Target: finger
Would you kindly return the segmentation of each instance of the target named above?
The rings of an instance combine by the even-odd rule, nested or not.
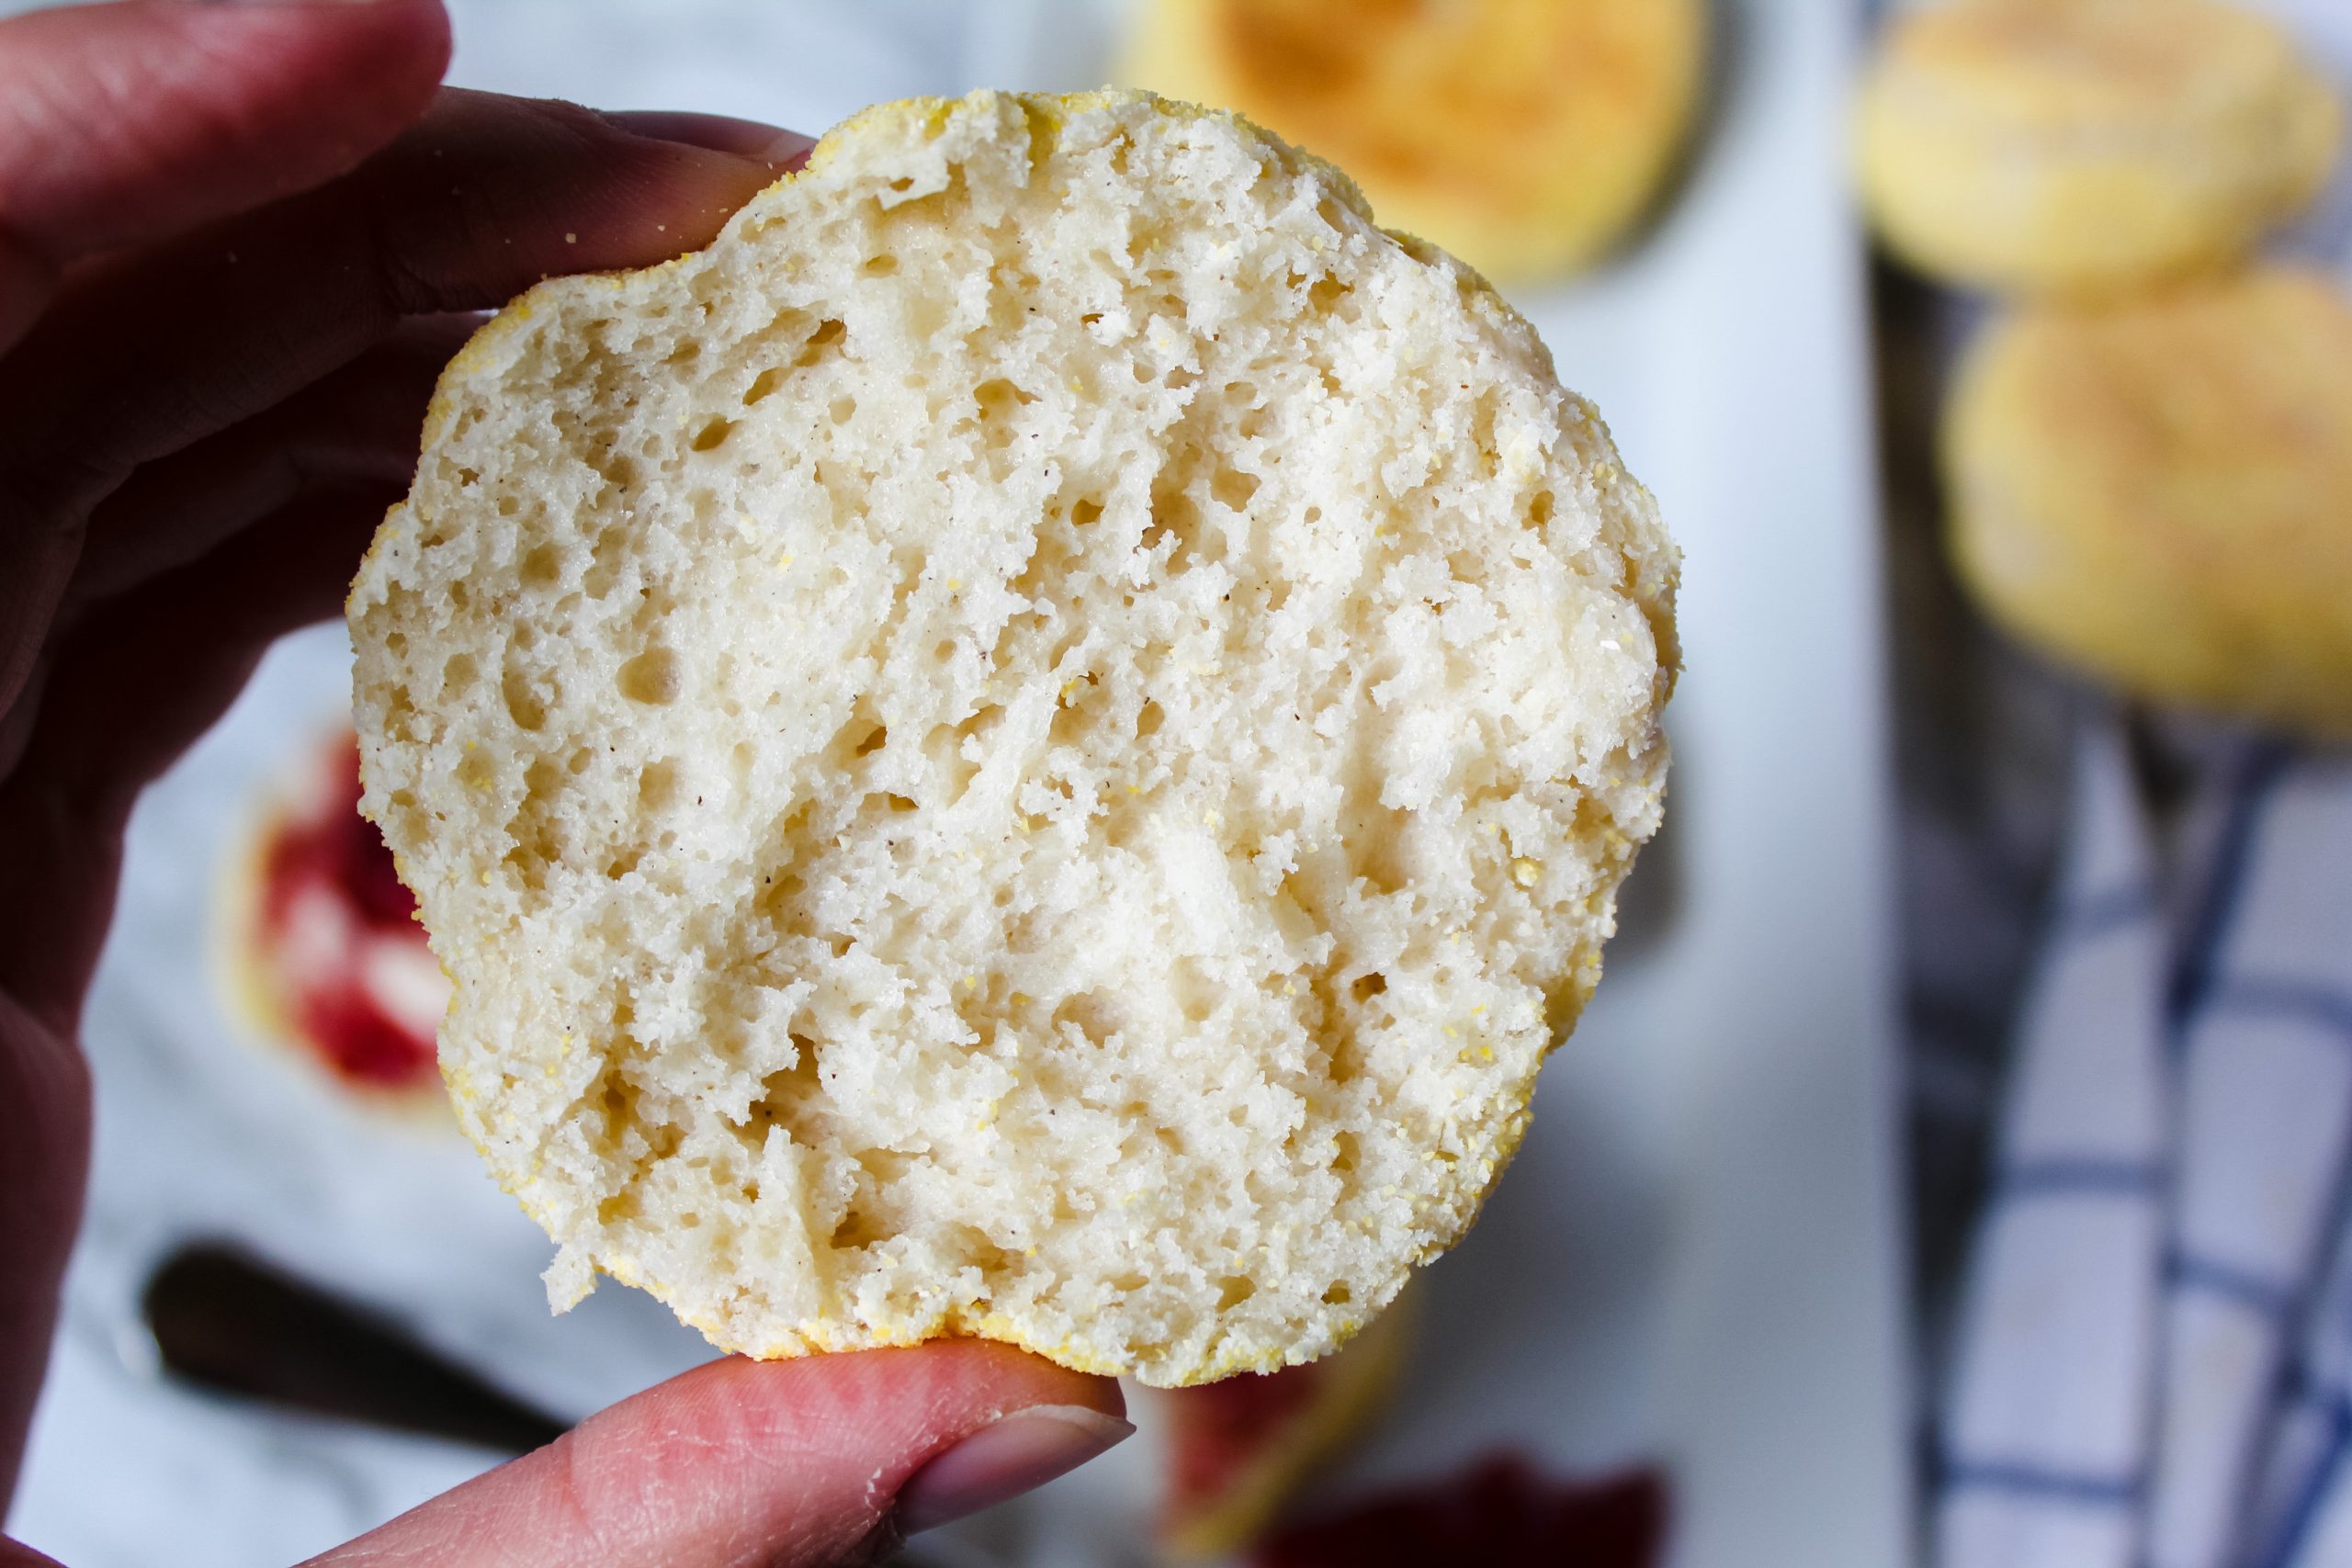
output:
[[[89,1153],[91,1084],[85,1061],[70,1041],[0,992],[0,1254],[8,1260],[0,1272],[0,1518],[6,1516],[53,1338],[60,1285],[79,1222]],[[0,1542],[0,1568],[18,1563],[7,1542]],[[23,1562],[44,1563],[49,1560],[26,1552]]]
[[[709,114],[658,110],[605,110],[602,118],[640,136],[761,159],[783,173],[800,166],[816,140],[758,121]]]
[[[817,1568],[865,1561],[898,1538],[1031,1488],[1097,1454],[1131,1432],[1115,1382],[1070,1371],[1001,1345],[968,1340],[763,1364],[736,1358],[709,1364],[604,1411],[553,1444],[484,1476],[314,1562],[376,1568],[548,1568],[587,1562],[616,1568]]]
[[[92,604],[197,559],[247,525],[323,484],[372,481],[403,485],[414,470],[424,414],[442,369],[481,323],[478,316],[426,318],[404,324],[382,344],[271,410],[139,469],[96,511],[60,623],[68,625]]]
[[[782,164],[645,137],[575,107],[449,92],[417,128],[347,178],[79,278],[6,362],[0,403],[0,705],[13,700],[75,560],[88,512],[138,466],[260,412],[362,353],[406,315],[481,309],[553,272],[639,265],[703,243]]]
[[[74,1034],[85,987],[111,914],[122,830],[136,795],[226,710],[271,640],[297,626],[334,615],[375,526],[405,487],[396,482],[308,493],[195,563],[101,604],[56,647],[21,759],[0,785],[0,986],[64,1038]]]
[[[348,360],[406,315],[486,309],[552,274],[641,266],[708,243],[726,218],[780,171],[783,162],[649,137],[576,106],[448,90],[421,123],[347,178],[80,276],[7,363],[9,386],[0,392],[0,472],[22,501],[55,513],[95,500],[89,487],[256,412]]]
[[[37,307],[40,279],[80,254],[141,243],[327,181],[383,145],[427,107],[450,52],[448,25],[438,0],[380,0],[359,6],[205,6],[135,0],[42,11],[0,23],[0,346],[10,341]]]

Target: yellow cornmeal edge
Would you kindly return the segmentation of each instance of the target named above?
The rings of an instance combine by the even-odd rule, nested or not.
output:
[[[1128,1362],[1088,1353],[1070,1340],[1043,1341],[1024,1332],[1004,1313],[950,1307],[928,1323],[907,1317],[847,1325],[808,1319],[787,1337],[753,1346],[730,1341],[713,1317],[681,1307],[662,1282],[625,1255],[596,1256],[578,1247],[593,1270],[651,1294],[721,1349],[762,1359],[788,1359],[812,1353],[907,1347],[939,1338],[978,1338],[1009,1344],[1078,1371],[1107,1376],[1136,1375]],[[1360,188],[1341,169],[1291,144],[1243,116],[1127,90],[1099,89],[1068,95],[976,92],[961,99],[918,97],[873,105],[831,129],[814,147],[802,169],[786,174],[748,201],[745,209],[805,175],[822,172],[849,139],[884,123],[911,124],[934,136],[958,104],[1001,98],[1020,104],[1035,127],[1058,133],[1074,115],[1140,102],[1176,120],[1230,119],[1267,143],[1290,149],[1310,173],[1329,182],[1354,211],[1376,222]],[[481,328],[444,369],[426,413],[421,445],[429,448],[454,422],[457,387],[491,364],[496,352],[534,318],[543,301],[595,288],[619,292],[634,278],[661,275],[701,253],[690,252],[649,267],[550,276],[526,290]],[[509,1177],[470,1124],[478,1096],[444,1054],[441,1069],[460,1123],[499,1184],[551,1238],[555,1230],[524,1188],[537,1179],[539,1157],[521,1175]],[[1489,1178],[1453,1236],[1425,1247],[1415,1269],[1441,1255],[1467,1232],[1524,1138],[1532,1098],[1532,1087],[1509,1113]],[[1271,1372],[1291,1363],[1283,1352],[1227,1347],[1189,1377],[1151,1386],[1184,1388],[1247,1372]],[[1527,323],[1480,273],[1456,259],[1461,295],[1467,309],[1491,310],[1508,322]],[[1598,962],[1573,978],[1575,1004],[1547,1049],[1555,1048],[1599,980]],[[1386,229],[1379,231],[1425,264],[1438,249],[1412,235]],[[1364,1317],[1338,1323],[1329,1353],[1354,1337],[1385,1302]],[[364,579],[391,539],[389,526],[379,528],[357,575]],[[396,868],[407,885],[407,868],[396,853]],[[729,237],[741,210],[713,244]],[[459,983],[452,974],[452,1011]]]

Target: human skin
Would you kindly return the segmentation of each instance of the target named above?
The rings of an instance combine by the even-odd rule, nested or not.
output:
[[[92,1079],[77,1037],[86,986],[113,910],[124,827],[137,795],[223,711],[275,636],[334,614],[378,518],[404,491],[433,379],[485,310],[549,273],[645,265],[707,242],[736,207],[805,155],[808,141],[764,126],[693,115],[618,115],[441,89],[450,35],[438,0],[251,0],[235,6],[128,0],[0,21],[0,1510],[7,1502],[52,1337],[61,1277],[79,1224],[89,1154]],[[908,1533],[1027,1489],[1126,1435],[1117,1387],[993,1344],[950,1343],[772,1364],[723,1359],[624,1401],[561,1438],[314,1561],[334,1563],[807,1568],[869,1560]],[[51,1561],[0,1539],[0,1566]]]

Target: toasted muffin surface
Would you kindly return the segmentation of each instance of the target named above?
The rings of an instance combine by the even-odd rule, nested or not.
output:
[[[2337,157],[2344,130],[2339,94],[2271,21],[2218,0],[1953,0],[1910,12],[1889,26],[1862,90],[1858,118],[1858,161],[1864,194],[1879,230],[1898,253],[1930,275],[1968,286],[2082,295],[2109,294],[2216,266],[2245,254],[2267,231],[2305,205],[2324,185]]]
[[[1241,111],[1345,168],[1362,183],[1385,223],[1427,238],[1498,278],[1535,279],[1571,269],[1602,254],[1642,213],[1669,173],[1694,116],[1705,73],[1709,26],[1704,0],[1366,0],[1339,7],[1324,0],[1154,0],[1134,47],[1128,73],[1146,86]]]
[[[2332,281],[2297,269],[2267,268],[2100,310],[2047,305],[2022,311],[1991,331],[1965,366],[1946,433],[1953,549],[1958,566],[1982,604],[2027,640],[2141,697],[2231,713],[2314,734],[2352,738],[2352,310]]]

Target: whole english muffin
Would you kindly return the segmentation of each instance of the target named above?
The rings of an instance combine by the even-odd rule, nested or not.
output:
[[[1890,25],[1861,93],[1858,126],[1860,178],[1875,223],[1893,248],[1925,272],[1965,286],[2086,294],[2113,292],[2233,260],[2320,191],[2337,155],[2344,122],[2337,94],[2270,20],[2218,0],[1951,0],[1910,12]]]
[[[2043,305],[2002,321],[1973,349],[1949,414],[1946,438],[1952,552],[1961,573],[1986,611],[2028,641],[2142,698],[2233,713],[2291,729],[2352,739],[2352,306],[2327,278],[2277,266],[2098,310]]]
[[[977,96],[869,109],[737,216],[710,249],[642,273],[545,283],[485,328],[445,378],[412,496],[388,516],[350,599],[367,790],[456,987],[441,1053],[460,1118],[501,1179],[560,1245],[550,1292],[574,1300],[599,1269],[655,1292],[722,1347],[763,1357],[981,1334],[1080,1368],[1176,1385],[1316,1357],[1348,1337],[1465,1228],[1525,1129],[1536,1069],[1594,987],[1619,881],[1660,815],[1678,555],[1591,407],[1560,389],[1536,334],[1464,267],[1378,230],[1347,178],[1242,121],[1133,95]]]
[[[1432,241],[1496,276],[1542,278],[1593,261],[1639,219],[1670,173],[1694,118],[1706,72],[1710,0],[1151,0],[1129,53],[1128,75],[1144,86],[1241,111],[1350,170],[1391,224]]]

